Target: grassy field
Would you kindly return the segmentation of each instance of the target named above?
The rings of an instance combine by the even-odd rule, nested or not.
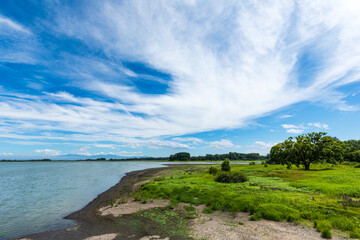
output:
[[[329,238],[332,230],[346,237],[360,238],[360,168],[348,166],[313,165],[311,172],[296,168],[290,169],[280,165],[241,165],[232,165],[232,172],[241,172],[248,176],[249,181],[242,183],[220,183],[215,181],[215,176],[208,173],[209,166],[185,166],[167,171],[165,175],[143,185],[140,190],[134,194],[135,199],[145,202],[157,198],[170,199],[173,205],[182,202],[193,204],[206,204],[205,213],[210,213],[217,210],[233,212],[248,212],[252,213],[250,220],[258,221],[262,219],[295,222],[316,228],[323,237]]]

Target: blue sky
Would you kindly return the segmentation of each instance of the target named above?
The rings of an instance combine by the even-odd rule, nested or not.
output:
[[[314,131],[324,131],[343,140],[360,138],[360,5],[359,1],[191,1],[9,1],[3,0],[0,6],[0,159],[50,158],[68,154],[79,154],[85,157],[101,154],[111,154],[128,157],[141,156],[164,156],[181,151],[187,151],[194,155],[234,151],[268,153],[271,146],[291,136]]]

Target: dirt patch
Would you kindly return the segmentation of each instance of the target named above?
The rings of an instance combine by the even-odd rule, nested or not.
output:
[[[152,235],[154,236],[147,236],[140,239],[138,240],[170,240],[170,238],[166,237],[168,238],[161,239],[160,236],[156,235]]]
[[[118,234],[114,233],[109,233],[111,234],[105,234],[97,236],[93,236],[83,239],[86,240],[112,240],[116,238]]]
[[[109,206],[101,208],[99,210],[101,216],[111,215],[115,217],[117,217],[126,214],[132,214],[137,212],[141,210],[145,210],[160,207],[165,207],[169,205],[171,201],[167,200],[156,200],[150,201],[146,203],[145,204],[138,201],[134,201],[133,199],[128,199],[128,203],[121,203],[119,204],[115,203],[113,207]]]
[[[224,240],[222,239],[233,240],[290,240],[288,239],[297,240],[318,240],[323,239],[316,230],[291,223],[285,222],[277,222],[264,220],[258,221],[249,221],[248,219],[250,215],[247,213],[236,213],[235,216],[231,213],[218,211],[211,214],[203,214],[202,211],[205,206],[196,206],[196,210],[198,213],[198,217],[192,220],[190,224],[194,239],[219,240]],[[333,239],[337,240],[344,239],[333,235]]]

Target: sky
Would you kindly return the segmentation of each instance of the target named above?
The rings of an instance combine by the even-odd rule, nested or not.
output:
[[[360,1],[341,0],[317,1],[313,0],[233,1],[187,0],[175,1],[107,1],[68,1],[2,0],[0,7],[0,159],[53,158],[69,154],[75,154],[85,157],[110,154],[126,157],[155,156],[160,157],[183,151],[198,155],[233,152],[256,152],[267,154],[272,145],[283,141],[288,137],[315,131],[323,131],[342,140],[360,139]]]

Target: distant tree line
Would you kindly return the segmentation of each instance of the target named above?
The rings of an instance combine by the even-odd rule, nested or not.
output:
[[[180,152],[175,154],[170,155],[169,160],[170,161],[223,161],[226,159],[228,159],[232,161],[246,161],[263,160],[267,160],[269,157],[269,155],[265,156],[263,156],[258,153],[243,153],[231,152],[224,154],[207,154],[204,156],[190,156],[190,153],[184,152]]]

